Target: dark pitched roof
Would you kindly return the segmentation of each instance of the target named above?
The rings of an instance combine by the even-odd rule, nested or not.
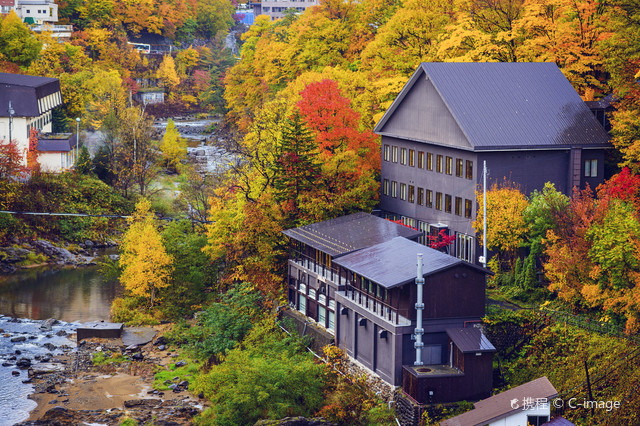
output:
[[[418,231],[369,214],[360,212],[321,222],[283,231],[283,233],[289,237],[335,257],[383,242],[398,236],[414,239],[418,238],[422,233]]]
[[[0,73],[0,117],[9,117],[8,109],[9,101],[11,101],[15,117],[37,117],[53,107],[62,103],[59,80],[55,78],[51,78],[5,73]],[[53,105],[49,107],[39,104],[39,100],[53,94],[58,94],[52,101]]]
[[[474,409],[458,416],[445,420],[440,423],[441,426],[481,426],[509,416],[515,412],[523,410],[523,398],[531,398],[533,402],[540,398],[546,398],[549,404],[551,404],[551,399],[557,396],[557,391],[546,377],[539,378],[486,399],[478,402],[474,404]],[[512,402],[517,404],[512,406]]]
[[[418,79],[426,77],[432,83],[448,109],[474,150],[504,150],[537,148],[560,149],[573,146],[600,147],[609,147],[607,134],[565,77],[554,63],[422,63],[375,128],[376,133],[388,136],[402,137],[402,135],[386,133],[385,126]]]
[[[456,265],[462,265],[488,272],[479,267],[402,237],[397,237],[390,240],[345,255],[333,261],[333,263],[348,269],[386,288],[391,288],[415,281],[417,271],[417,255],[423,253],[423,275],[427,276]]]
[[[563,417],[557,417],[543,424],[543,426],[574,426],[576,425]]]
[[[38,141],[38,151],[43,152],[68,152],[72,150],[75,146],[76,140],[76,134],[48,135],[45,134],[40,137]]]
[[[472,352],[495,352],[496,348],[491,343],[485,336],[479,328],[473,327],[467,328],[451,328],[447,329],[447,334],[455,346],[456,345],[463,353]]]

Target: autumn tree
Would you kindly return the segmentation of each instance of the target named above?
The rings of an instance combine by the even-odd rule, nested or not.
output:
[[[515,253],[518,248],[525,240],[528,229],[524,219],[523,213],[529,204],[524,194],[514,185],[506,180],[499,185],[495,182],[487,192],[487,249],[497,251],[502,259],[508,261],[511,269],[515,260]],[[483,210],[484,202],[482,192],[477,191],[478,213],[473,225],[476,232],[483,233]]]
[[[143,298],[149,302],[149,307],[153,308],[156,294],[159,290],[168,286],[171,272],[173,268],[172,264],[173,260],[167,253],[162,241],[156,220],[149,201],[142,199],[136,206],[136,210],[133,216],[128,220],[129,228],[122,239],[120,263],[123,269],[120,279],[126,291],[133,296]]]
[[[40,52],[42,45],[30,30],[27,25],[23,23],[13,10],[4,16],[0,23],[0,55],[22,67],[26,67],[37,58]]]
[[[234,6],[227,0],[198,0],[196,6],[196,12],[197,32],[203,37],[208,39],[212,38],[222,31],[226,31],[230,27],[233,22],[232,16],[234,12]]]
[[[9,142],[9,141],[0,140],[0,180],[22,179],[27,175],[28,170],[23,163],[24,154],[20,150],[15,140]]]
[[[161,141],[160,146],[164,162],[169,169],[173,171],[177,171],[180,165],[182,160],[186,159],[187,151],[187,144],[186,139],[180,136],[173,120],[169,118],[165,133]]]
[[[40,172],[39,156],[40,154],[38,148],[38,132],[33,126],[30,130],[26,162],[27,167],[31,173],[36,173]]]
[[[331,80],[323,80],[316,83],[309,84],[300,94],[301,98],[297,105],[309,128],[314,132],[317,145],[322,157],[327,158],[344,151],[349,150],[361,158],[360,171],[380,171],[380,159],[378,138],[369,130],[360,131],[360,115],[352,109],[350,101],[342,95],[337,83]]]
[[[168,92],[172,90],[181,82],[179,78],[176,71],[175,62],[171,55],[167,54],[168,55],[164,55],[163,59],[156,73],[156,77],[161,80],[162,83]]]

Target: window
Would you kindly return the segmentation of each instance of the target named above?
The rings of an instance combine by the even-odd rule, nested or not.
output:
[[[390,150],[390,146],[386,144],[384,146],[384,152],[383,157],[384,161],[389,161]]]
[[[397,196],[397,183],[396,181],[392,181],[391,184],[391,196],[394,198],[398,197]]]
[[[329,311],[328,314],[328,328],[332,330],[335,330],[335,312],[331,311]]]
[[[422,188],[418,188],[417,195],[417,204],[419,205],[423,205],[424,203],[424,189]]]
[[[306,315],[306,299],[304,295],[303,294],[299,294],[299,311]]]
[[[442,193],[438,192],[436,192],[435,208],[438,210],[442,210]]]
[[[426,190],[426,193],[425,206],[431,208],[433,204],[433,194],[432,190]]]
[[[445,194],[445,212],[447,213],[451,213],[452,211],[452,196],[448,194]]]
[[[424,167],[424,152],[420,151],[418,151],[418,166],[416,167],[423,169]]]
[[[446,164],[445,171],[447,175],[451,175],[452,174],[453,164],[453,158],[448,156],[446,158]]]
[[[441,155],[437,155],[436,158],[436,172],[438,173],[442,173],[443,171],[443,156]]]
[[[586,160],[585,163],[584,176],[587,177],[597,177],[597,159],[592,159],[590,160]]]
[[[396,146],[392,146],[392,161],[393,163],[397,163],[398,159],[398,147]]]
[[[400,185],[400,199],[402,200],[406,200],[407,195],[406,188],[406,184],[402,183]]]
[[[427,152],[426,163],[426,168],[428,171],[432,171],[433,169],[433,154],[429,152]]]
[[[469,179],[473,179],[473,161],[467,160],[466,161],[466,178]]]
[[[463,215],[462,214],[462,198],[460,197],[455,197],[455,214],[459,216]]]
[[[401,148],[400,159],[400,164],[405,165],[407,164],[407,152],[406,148]]]
[[[462,177],[463,175],[463,160],[461,159],[456,159],[456,176],[458,177]]]
[[[415,188],[413,185],[409,185],[408,190],[408,202],[413,203],[415,202]]]
[[[311,288],[309,290],[309,298],[315,300],[316,298],[316,290]]]
[[[388,196],[389,194],[389,181],[388,179],[384,179],[383,184],[383,195]]]
[[[318,305],[318,323],[319,323],[324,326],[325,326],[326,322],[326,310],[324,306]]]
[[[460,233],[456,233],[456,257],[460,259],[464,260],[468,262],[473,262],[473,258],[474,238],[470,236]]]
[[[410,167],[415,167],[415,152],[413,149],[409,149],[409,153],[408,164]]]
[[[467,199],[465,199],[465,217],[467,218],[471,218],[472,216],[472,201]]]
[[[540,426],[549,421],[549,417],[547,416],[542,416],[528,415],[527,418],[527,425],[534,426]]]

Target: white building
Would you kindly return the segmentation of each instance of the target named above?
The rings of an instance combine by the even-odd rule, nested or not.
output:
[[[20,17],[22,21],[31,24],[35,24],[54,23],[58,21],[58,5],[52,0],[16,0],[17,4],[15,8],[16,14]]]
[[[18,148],[23,155],[23,164],[26,164],[26,154],[28,149],[30,129],[34,128],[41,133],[50,133],[52,129],[52,110],[62,104],[62,99],[59,80],[55,78],[50,78],[4,73],[0,73],[0,139],[8,141],[11,133],[11,139],[17,142]]]
[[[540,426],[550,421],[552,399],[557,396],[557,391],[545,376],[537,379],[475,403],[473,410],[441,422],[439,426],[482,426],[486,425],[493,426]]]
[[[303,12],[308,8],[319,4],[319,0],[262,0],[262,3],[253,3],[254,11],[254,15],[266,15],[271,17],[271,20],[279,19],[284,17],[287,10],[292,9],[299,13]]]

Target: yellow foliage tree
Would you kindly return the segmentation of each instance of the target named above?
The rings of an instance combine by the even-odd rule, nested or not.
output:
[[[500,186],[494,183],[487,193],[487,249],[503,252],[508,260],[513,260],[515,252],[526,236],[528,231],[524,218],[523,213],[528,205],[527,199],[521,191],[509,182],[505,181]],[[483,227],[483,196],[482,192],[477,192],[478,208],[478,213],[473,225],[476,232],[482,233]]]
[[[187,154],[187,144],[185,138],[180,137],[173,120],[169,119],[166,130],[161,142],[160,146],[163,156],[163,158],[167,166],[173,170],[177,170],[180,164],[181,160],[185,159]]]
[[[167,253],[158,230],[154,214],[150,209],[149,201],[142,199],[136,206],[135,214],[129,219],[130,226],[124,236],[120,261],[123,271],[120,279],[126,291],[135,296],[145,298],[149,300],[150,307],[153,307],[156,291],[169,285],[172,269],[173,258]]]
[[[156,73],[156,77],[161,80],[164,86],[171,90],[181,82],[177,74],[176,70],[175,61],[171,55],[165,55]]]

